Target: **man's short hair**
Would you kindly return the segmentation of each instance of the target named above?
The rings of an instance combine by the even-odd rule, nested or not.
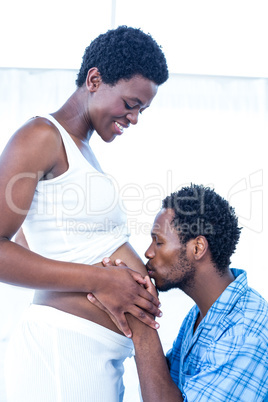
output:
[[[203,235],[207,239],[213,262],[218,270],[222,273],[228,268],[231,262],[230,257],[234,252],[240,236],[241,230],[238,226],[238,220],[234,210],[225,199],[220,196],[211,188],[192,184],[191,186],[185,187],[165,198],[162,204],[163,208],[170,208],[174,210],[174,218],[172,223],[178,232],[179,238],[184,245],[191,239],[195,238],[199,235]]]
[[[158,85],[160,85],[168,79],[168,70],[166,60],[161,48],[151,36],[138,29],[125,26],[120,26],[116,29],[110,30],[94,39],[85,51],[81,67],[77,77],[76,83],[79,88],[85,83],[88,71],[93,67],[97,67],[104,83],[112,85],[116,84],[121,79],[130,79],[136,75],[140,75],[152,81]]]

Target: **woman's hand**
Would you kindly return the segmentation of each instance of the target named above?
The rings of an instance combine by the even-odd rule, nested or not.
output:
[[[87,299],[107,313],[119,329],[128,337],[132,336],[125,314],[129,313],[152,328],[159,329],[159,324],[153,318],[153,316],[161,316],[162,314],[158,307],[160,306],[156,291],[148,276],[143,278],[141,274],[127,267],[121,260],[117,260],[113,263],[109,258],[105,258],[102,263],[105,268],[107,268],[109,276],[108,280],[102,283],[94,293],[88,293]]]

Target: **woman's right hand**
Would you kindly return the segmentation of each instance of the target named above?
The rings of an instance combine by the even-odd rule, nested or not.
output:
[[[146,290],[148,287],[148,279],[143,278],[141,274],[129,268],[121,261],[117,259],[113,264],[110,259],[105,258],[102,263],[107,270],[108,276],[106,281],[102,281],[94,293],[88,293],[87,299],[91,302],[107,313],[119,329],[128,337],[132,336],[125,314],[129,313],[152,328],[159,329],[159,324],[152,318],[156,316],[160,317],[162,314],[159,308],[160,304],[156,294],[154,296],[151,289]]]

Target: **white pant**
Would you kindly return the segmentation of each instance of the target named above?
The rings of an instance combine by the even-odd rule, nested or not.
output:
[[[31,305],[24,315],[22,322],[14,334],[8,347],[6,359],[6,378],[7,402],[119,402],[123,400],[124,387],[122,377],[124,371],[123,362],[126,357],[130,357],[133,353],[133,344],[131,340],[99,325],[92,322],[47,306]]]

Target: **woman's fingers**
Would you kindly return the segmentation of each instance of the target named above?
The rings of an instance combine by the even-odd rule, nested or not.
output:
[[[125,336],[130,337],[132,336],[132,334],[129,327],[124,315],[123,314],[124,318],[120,320],[120,323],[118,320],[102,303],[100,303],[98,299],[91,293],[90,292],[87,296],[87,299],[93,304],[102,310],[106,312],[117,327],[119,330],[125,334]]]
[[[107,313],[118,328],[121,331],[126,335],[124,336],[131,337],[132,333],[129,327],[125,314],[121,312],[117,314],[116,315],[111,313],[108,309],[104,307],[92,293],[89,293],[87,296],[88,300],[95,305]],[[143,310],[136,306],[131,307],[129,313],[131,314],[145,324],[150,326],[150,327],[154,329],[158,329],[159,328],[159,324]]]
[[[136,274],[134,278],[137,283],[144,285],[146,284],[146,280],[145,279],[140,273],[129,268],[122,260],[118,259],[115,260],[114,263],[112,262],[110,258],[106,257],[102,260],[103,267],[110,267],[114,266],[124,268],[126,268]]]
[[[138,302],[136,303],[138,306],[147,310],[152,314],[156,316],[160,316],[159,314],[161,313],[159,309],[160,305],[161,305],[159,300],[157,297],[150,293],[150,290],[144,289],[143,287],[139,287],[139,290],[137,295],[139,298]],[[145,302],[147,307],[145,307],[145,306],[142,299],[144,299],[144,303]],[[151,290],[155,295],[156,293],[156,292],[152,290]]]
[[[154,316],[161,317],[163,316],[162,312],[159,308],[155,306],[156,305],[142,296],[144,295],[138,295],[136,300],[134,304],[141,309],[146,311]]]
[[[145,324],[149,326],[154,329],[158,329],[160,327],[159,323],[156,322],[153,317],[148,314],[142,309],[136,306],[132,306],[134,307],[130,309],[130,314]]]
[[[90,302],[98,307],[102,310],[106,312],[108,311],[98,300],[92,293],[88,293],[87,296],[87,298]]]
[[[161,317],[162,313],[159,309],[160,304],[157,293],[154,286],[151,282],[149,276],[143,278],[141,274],[127,267],[125,263],[122,260],[118,259],[113,263],[110,258],[106,257],[108,258],[104,258],[102,262],[105,267],[113,267],[124,268],[129,275],[135,280],[135,282],[145,286],[140,286],[135,293],[133,292],[132,296],[136,297],[136,301],[134,304],[146,310],[154,316]],[[146,299],[144,303],[142,299]],[[122,287],[122,291],[125,289]],[[125,285],[127,286],[128,281]],[[125,279],[128,280],[128,278]]]
[[[119,258],[113,263],[110,258],[104,258],[102,262],[105,267],[111,270],[110,275],[107,271],[108,277],[110,276],[109,286],[98,290],[95,300],[89,295],[89,300],[96,304],[96,298],[105,306],[106,310],[121,331],[127,336],[131,336],[131,332],[125,314],[129,313],[133,315],[142,322],[155,329],[159,328],[159,324],[154,320],[154,316],[161,317],[163,313],[159,309],[160,304],[154,287],[149,278],[143,278],[141,274],[129,268]]]
[[[111,260],[110,258],[106,257],[102,260],[103,267],[104,266],[113,266],[114,265]]]

